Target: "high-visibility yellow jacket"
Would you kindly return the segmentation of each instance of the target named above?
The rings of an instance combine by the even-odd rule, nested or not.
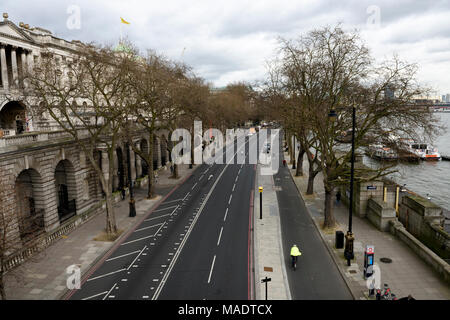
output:
[[[291,250],[290,255],[293,256],[300,256],[301,254],[301,253],[298,248],[298,247],[295,246],[291,248]]]

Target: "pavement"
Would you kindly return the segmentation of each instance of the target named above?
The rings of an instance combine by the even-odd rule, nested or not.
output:
[[[97,215],[65,236],[42,252],[36,255],[5,275],[5,288],[8,300],[52,300],[61,298],[67,289],[66,283],[68,275],[65,268],[75,264],[79,266],[83,275],[101,257],[113,246],[114,242],[96,241],[92,239],[100,235],[105,226],[105,212]],[[136,217],[130,219],[128,198],[115,204],[115,212],[118,229],[123,230],[123,234],[134,227],[144,215],[148,213],[153,207],[159,203],[166,194],[195,171],[197,167],[189,170],[188,165],[179,165],[179,179],[170,179],[170,170],[162,168],[158,172],[158,182],[155,186],[155,191],[157,195],[154,199],[146,199],[147,191],[147,185],[134,189],[136,205]]]
[[[293,179],[319,232],[352,293],[355,299],[361,300],[370,299],[367,286],[363,276],[364,262],[363,264],[364,249],[366,245],[373,245],[375,250],[375,264],[380,270],[381,277],[380,281],[382,289],[384,283],[388,284],[394,294],[399,298],[410,295],[419,300],[450,300],[450,288],[434,271],[400,240],[388,233],[380,231],[366,219],[354,216],[352,222],[352,228],[355,238],[354,247],[355,259],[351,261],[351,266],[347,266],[347,262],[344,258],[343,253],[344,249],[335,249],[335,233],[327,232],[322,229],[324,200],[323,177],[321,173],[316,176],[313,195],[306,195],[308,172],[308,163],[305,156],[303,167],[304,176],[295,177],[295,170],[290,170]],[[348,208],[341,203],[334,202],[334,212],[338,225],[336,230],[347,231],[348,213]],[[384,263],[379,260],[384,257],[390,258],[392,263]],[[289,155],[285,152],[285,157],[289,164]]]

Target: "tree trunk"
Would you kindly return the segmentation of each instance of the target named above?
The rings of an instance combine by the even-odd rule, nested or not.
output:
[[[177,179],[179,178],[178,171],[178,166],[177,164],[173,164],[173,170],[174,168],[172,178]]]
[[[297,161],[296,173],[295,176],[303,176],[303,159],[305,151],[302,149],[300,149]]]
[[[310,163],[308,179],[308,182],[306,194],[308,195],[312,195],[314,191],[314,182],[316,174],[314,171],[313,166],[314,163]]]
[[[110,192],[106,192],[106,213],[107,219],[106,224],[106,228],[105,230],[108,235],[113,235],[117,233],[117,228],[116,224],[114,211],[113,200],[111,195]]]
[[[325,187],[325,193],[324,214],[324,228],[330,228],[334,227],[336,222],[335,219],[333,211],[333,188]],[[325,180],[323,184],[326,184]]]
[[[152,199],[154,196],[154,176],[153,161],[153,157],[154,149],[153,151],[154,146],[153,145],[154,138],[153,133],[149,134],[149,141],[150,139],[149,145],[148,164],[147,162],[148,168],[148,190],[147,199]]]
[[[6,300],[6,293],[4,287],[3,271],[0,271],[0,296],[1,300]]]

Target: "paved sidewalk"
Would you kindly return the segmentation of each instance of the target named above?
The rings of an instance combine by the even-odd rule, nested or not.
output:
[[[105,242],[92,240],[99,235],[105,227],[105,212],[97,215],[43,251],[5,275],[5,283],[7,299],[12,300],[50,300],[59,299],[66,291],[66,281],[67,277],[66,268],[71,265],[80,265],[82,276],[108,249],[112,247],[115,242]],[[136,217],[129,218],[129,205],[128,198],[115,204],[115,212],[118,229],[123,230],[123,234],[137,223],[155,204],[177,184],[197,168],[189,169],[187,165],[179,165],[179,179],[170,179],[170,171],[164,167],[157,172],[158,179],[155,189],[158,196],[150,200],[146,199],[147,191],[147,185],[135,189],[136,211]]]
[[[344,249],[335,249],[335,234],[326,234],[322,229],[324,200],[323,177],[320,172],[315,178],[314,195],[306,195],[308,172],[308,163],[305,156],[303,169],[304,175],[300,177],[295,177],[295,170],[290,170],[296,184],[314,221],[327,245],[344,278],[356,299],[368,299],[368,290],[363,275],[363,263],[364,249],[366,245],[374,245],[375,253],[375,263],[381,270],[381,288],[386,282],[394,293],[399,298],[411,295],[416,299],[431,299],[435,300],[450,299],[450,288],[432,269],[401,241],[389,233],[380,231],[366,219],[353,216],[352,225],[352,230],[355,236],[354,249],[356,258],[351,262],[351,266],[347,266],[347,262],[344,258],[343,253]],[[341,230],[346,234],[348,219],[348,209],[345,205],[334,202],[334,214],[339,225],[336,230]],[[384,263],[379,260],[383,257],[391,258],[393,263]],[[285,159],[289,162],[289,155],[285,152]]]
[[[260,175],[260,165],[258,165],[256,183],[254,194],[254,222],[255,278],[255,291],[257,300],[265,300],[265,284],[260,281],[266,277],[271,278],[271,280],[268,284],[268,300],[291,300],[291,296],[283,256],[283,252],[287,252],[283,248],[281,234],[281,227],[278,203],[273,176]],[[262,211],[263,219],[260,219],[260,196],[258,187],[263,186]],[[272,271],[266,271],[269,267]]]

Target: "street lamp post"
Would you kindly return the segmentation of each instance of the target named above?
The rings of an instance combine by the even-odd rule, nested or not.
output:
[[[354,147],[355,143],[356,118],[356,109],[354,105],[352,108],[352,136],[351,143],[352,141],[351,156],[351,165],[350,188],[349,211],[349,215],[348,230],[345,236],[345,243],[344,256],[347,261],[347,265],[349,266],[351,265],[350,260],[354,259],[354,236],[352,232],[352,218],[354,201],[353,200],[354,171],[355,155]],[[329,114],[331,121],[333,121],[336,119],[337,115],[334,110],[331,110]]]
[[[129,217],[135,217],[136,215],[135,203],[133,195],[133,186],[131,173],[130,154],[130,147],[129,143],[126,144],[127,152],[127,163],[129,188],[130,199],[129,202]]]
[[[261,186],[259,187],[260,199],[260,219],[262,219],[262,197],[263,187]]]

